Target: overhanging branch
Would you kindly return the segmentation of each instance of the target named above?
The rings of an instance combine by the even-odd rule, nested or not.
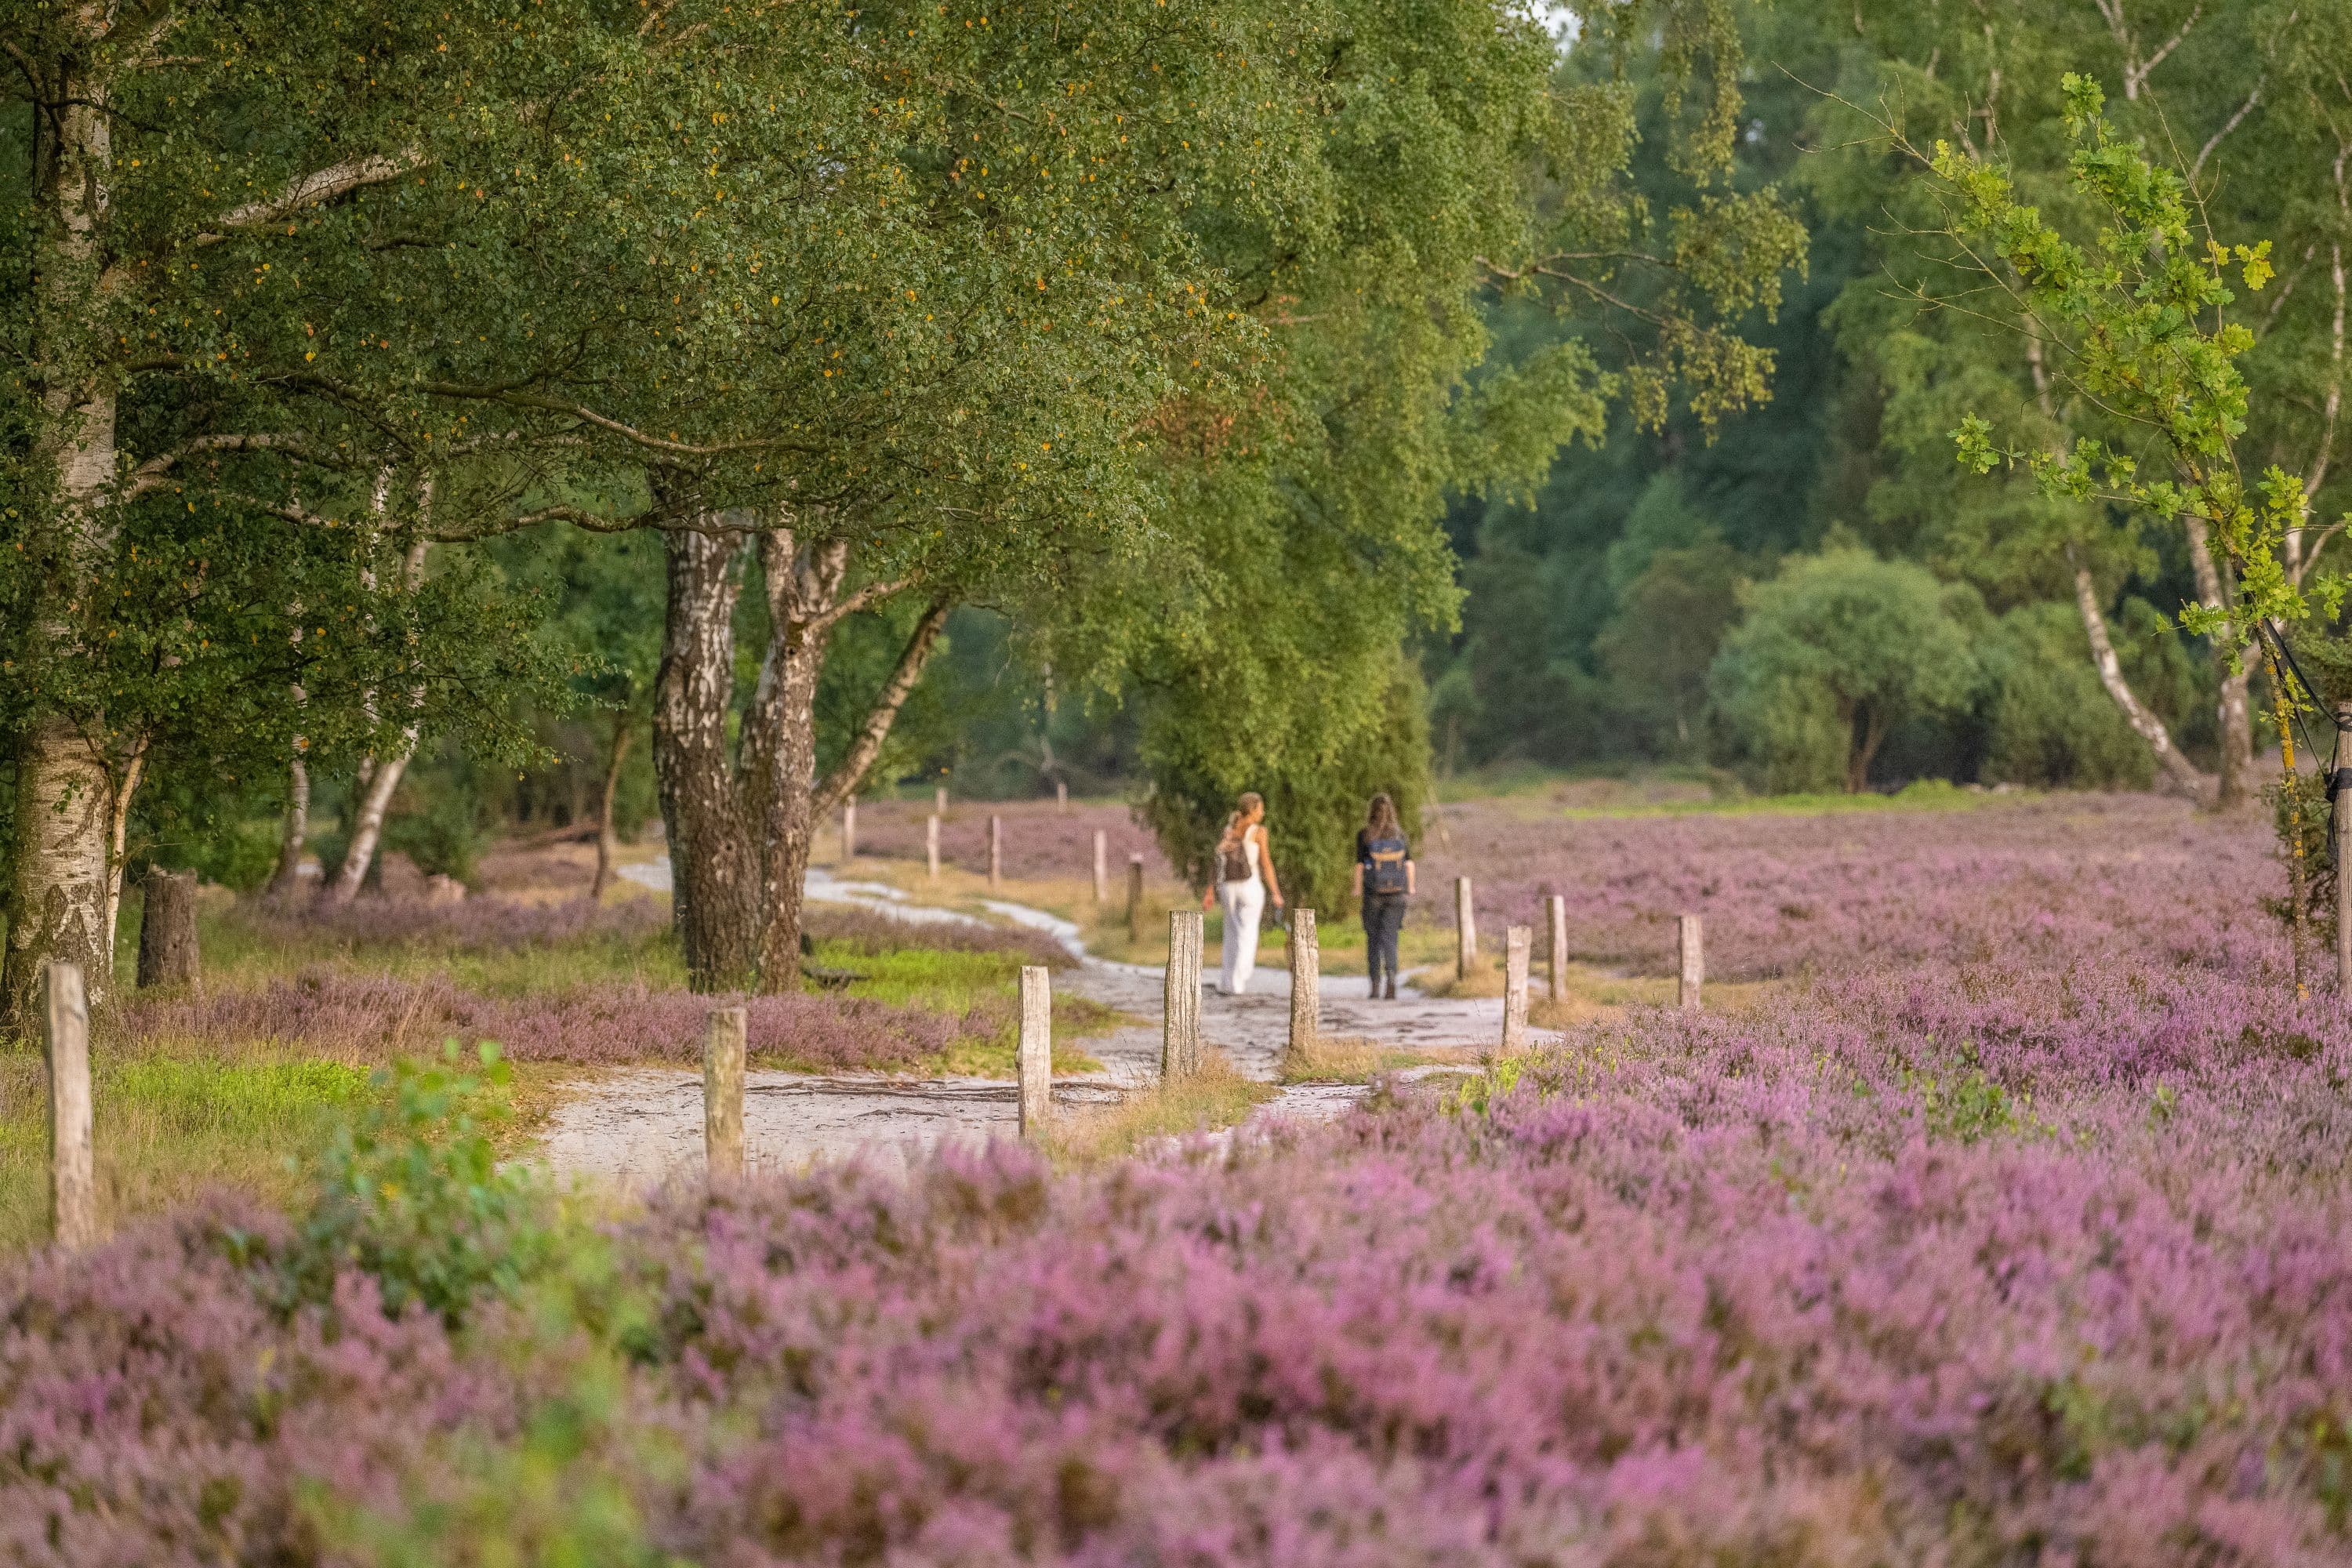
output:
[[[953,601],[943,597],[934,601],[916,626],[892,673],[877,698],[846,755],[815,792],[812,809],[816,817],[827,816],[856,788],[878,756],[897,716],[935,648]]]

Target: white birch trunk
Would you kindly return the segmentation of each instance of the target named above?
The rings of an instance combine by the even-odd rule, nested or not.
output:
[[[2163,721],[2142,705],[2125,679],[2099,603],[2095,584],[2088,569],[2077,564],[2074,574],[2077,605],[2088,637],[2094,659],[2102,685],[2153,753],[2164,784],[2201,802],[2208,797],[2213,781],[2200,772],[2176,748]]]
[[[34,613],[53,647],[70,647],[74,607],[85,600],[92,570],[111,546],[106,502],[117,463],[115,393],[105,368],[100,237],[110,184],[110,142],[105,79],[69,72],[61,83],[43,183],[35,195],[35,372],[42,408],[32,462],[54,485],[62,578],[48,584]],[[45,964],[55,960],[81,967],[91,1005],[103,1005],[112,991],[113,828],[130,803],[89,728],[57,711],[37,714],[20,742],[16,815],[19,837],[10,893],[4,1010],[14,1020],[29,1018]],[[109,18],[100,6],[84,6],[78,16],[91,53],[98,52]]]
[[[362,792],[344,859],[329,894],[335,903],[348,903],[357,896],[377,850],[389,805],[420,737],[420,721],[414,717],[404,729],[398,748],[392,755],[379,759],[373,754],[363,761],[359,781]],[[429,542],[421,537],[409,545],[404,563],[404,587],[413,594],[420,584]],[[418,526],[422,528],[433,489],[430,477],[420,483]],[[420,688],[411,690],[408,707],[413,715],[421,708],[425,694]]]

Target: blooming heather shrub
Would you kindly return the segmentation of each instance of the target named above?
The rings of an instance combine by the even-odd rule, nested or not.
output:
[[[1941,820],[1904,814],[1910,850],[1868,819],[1747,825],[1795,882],[1881,900],[1868,950],[1811,949],[1807,979],[1737,1018],[1639,1008],[1450,1094],[1399,1089],[1346,1121],[1185,1157],[1060,1175],[1018,1147],[943,1151],[900,1177],[849,1167],[669,1199],[602,1234],[611,1288],[477,1310],[457,1340],[419,1310],[388,1321],[373,1279],[347,1269],[316,1306],[274,1313],[286,1227],[251,1219],[230,1262],[220,1220],[150,1226],[79,1259],[23,1259],[0,1275],[0,1560],[49,1563],[350,1559],[463,1561],[509,1542],[517,1509],[594,1521],[599,1561],[1363,1563],[2271,1565],[2352,1560],[2352,1031],[2325,994],[2299,1000],[2255,906],[2269,868],[2228,824],[2096,801]],[[1715,910],[1727,926],[1765,896],[1742,883]],[[2084,874],[2062,876],[2061,836],[2081,830]]]
[[[956,802],[941,827],[941,862],[978,874],[986,871],[988,817],[998,814],[1004,821],[1003,874],[1012,879],[1084,879],[1091,877],[1094,832],[1105,831],[1111,877],[1123,879],[1129,855],[1143,854],[1149,875],[1156,881],[1172,875],[1153,837],[1126,806],[1076,802],[1065,812],[1050,802]],[[858,817],[858,853],[921,861],[925,856],[926,820],[932,807],[928,800],[861,803]]]
[[[854,952],[871,955],[922,948],[1007,954],[1025,964],[1067,969],[1076,963],[1067,949],[1048,933],[1027,928],[942,921],[916,922],[868,907],[812,902],[805,909],[804,928],[813,941],[843,943]]]
[[[307,947],[324,940],[362,947],[402,947],[437,952],[493,952],[601,941],[634,945],[656,938],[670,928],[669,908],[659,900],[638,898],[601,904],[581,899],[541,903],[486,896],[450,905],[412,897],[361,897],[342,905],[327,900],[292,904],[263,898],[240,901],[231,918],[260,936],[286,944]]]
[[[1612,818],[1531,818],[1510,801],[1447,807],[1447,839],[1428,836],[1416,848],[1423,879],[1423,917],[1451,924],[1453,877],[1472,875],[1482,921],[1541,924],[1543,895],[1566,897],[1571,950],[1579,958],[1657,974],[1672,972],[1675,915],[1705,916],[1709,975],[1727,979],[1880,971],[1920,962],[2022,956],[2062,963],[2079,953],[2126,948],[2161,960],[2241,964],[2252,953],[2283,954],[2284,946],[2259,900],[2284,885],[2261,823],[2149,796],[2064,795],[1954,811],[1901,809],[1803,816],[1730,813]]]
[[[719,997],[625,983],[595,984],[522,997],[483,996],[440,978],[412,980],[319,968],[262,987],[163,998],[132,995],[120,1009],[123,1026],[133,1037],[229,1048],[268,1040],[346,1059],[385,1063],[434,1047],[444,1038],[498,1041],[510,1061],[609,1065],[652,1061],[698,1062],[709,1011],[717,1005],[746,1007],[751,1054],[824,1070],[908,1070],[966,1037],[995,1036],[1010,1013],[1005,1004],[982,1005],[960,1016],[863,999],[804,994]]]
[[[629,1384],[570,1463],[631,1486],[644,1544],[693,1561],[1430,1563],[2340,1563],[2352,1363],[2352,1248],[2343,1187],[2280,1173],[2234,1134],[2344,1141],[2341,1048],[2272,1073],[2270,1095],[2159,1120],[2090,1097],[2074,1135],[1927,1138],[1917,1104],[1857,1095],[1830,1072],[1703,1023],[1681,1054],[1608,1064],[1594,1051],[1537,1063],[1481,1117],[1447,1116],[1424,1098],[1218,1158],[1059,1177],[1015,1147],[940,1154],[901,1182],[851,1169],[672,1200],[610,1236],[636,1302]],[[24,1264],[0,1282],[0,1519],[71,1515],[78,1556],[15,1524],[24,1562],[198,1562],[216,1537],[271,1545],[276,1507],[313,1475],[383,1500],[384,1480],[333,1468],[376,1433],[421,1433],[398,1454],[410,1497],[446,1498],[487,1445],[522,1443],[562,1408],[574,1341],[491,1308],[453,1349],[415,1315],[368,1333],[444,1368],[447,1392],[399,1375],[312,1379],[276,1420],[333,1435],[320,1457],[280,1440],[278,1425],[223,1415],[271,1357],[313,1355],[311,1317],[273,1329],[245,1300],[255,1286],[148,1230],[77,1265]],[[166,1325],[126,1357],[127,1329],[74,1315],[94,1279],[135,1290]],[[247,1477],[205,1531],[190,1526],[208,1479]],[[676,1473],[619,1462],[656,1434],[676,1456]],[[167,1291],[184,1274],[207,1331],[193,1336]],[[364,1279],[346,1279],[336,1300],[353,1318],[375,1307]],[[120,1505],[140,1495],[191,1500],[176,1514]]]

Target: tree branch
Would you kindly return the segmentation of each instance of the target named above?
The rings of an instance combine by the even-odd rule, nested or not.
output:
[[[815,447],[775,437],[712,444],[698,444],[656,437],[573,401],[527,393],[509,387],[476,387],[446,383],[424,383],[419,389],[429,395],[452,398],[500,403],[506,405],[566,415],[607,431],[646,449],[685,456],[713,456],[749,450],[775,449],[812,453]]]
[[[804,624],[810,635],[820,635],[848,616],[865,609],[910,586],[914,579],[908,577],[868,584],[835,601],[830,607],[805,619]]]
[[[193,242],[199,246],[215,245],[234,237],[230,231],[251,228],[284,219],[304,207],[319,205],[358,189],[392,181],[423,163],[422,153],[412,148],[395,156],[371,154],[302,175],[276,196],[234,209],[221,219],[222,231],[200,233]]]
[[[276,451],[323,467],[346,468],[352,466],[347,460],[323,454],[298,437],[265,433],[207,436],[196,438],[151,458],[134,470],[120,499],[131,500],[160,488],[168,481],[169,472],[182,460],[207,452]]]
[[[835,810],[858,784],[878,756],[897,716],[934,649],[953,603],[945,597],[934,601],[916,626],[888,680],[878,694],[855,742],[834,772],[816,790],[813,803],[813,816],[822,818]]]

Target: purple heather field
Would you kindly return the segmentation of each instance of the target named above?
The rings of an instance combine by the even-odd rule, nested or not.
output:
[[[2326,977],[2299,1001],[2283,933],[2259,908],[2280,878],[2263,827],[2140,798],[2079,796],[1950,812],[1522,821],[1506,803],[1456,810],[1424,869],[1478,876],[1494,916],[1525,919],[1547,888],[1569,896],[1585,957],[1655,971],[1678,909],[1705,912],[1718,972],[1787,982],[1738,1019],[1635,1009],[1463,1089],[1397,1089],[1337,1124],[1068,1173],[1012,1145],[939,1157],[902,1178],[838,1167],[709,1196],[684,1190],[575,1244],[569,1272],[464,1319],[385,1313],[362,1268],[296,1300],[271,1260],[298,1247],[299,1223],[216,1198],[81,1257],[23,1259],[0,1277],[0,1562],[50,1564],[446,1561],[1122,1564],[2193,1565],[2352,1563],[2352,1035]]]

